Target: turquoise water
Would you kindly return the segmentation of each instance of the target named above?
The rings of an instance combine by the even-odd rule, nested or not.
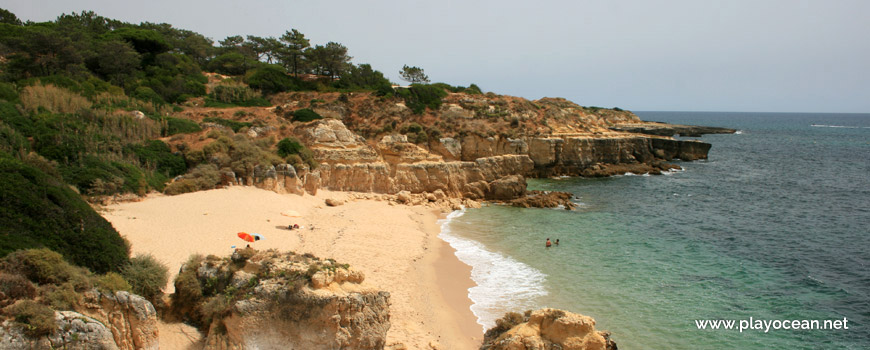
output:
[[[594,317],[600,329],[610,330],[621,349],[765,349],[870,348],[870,140],[870,114],[693,113],[683,112],[640,112],[641,119],[679,123],[729,127],[742,131],[733,135],[705,135],[700,139],[713,145],[707,161],[677,163],[685,170],[661,176],[620,176],[602,179],[572,178],[530,181],[530,188],[573,192],[579,208],[574,211],[493,206],[456,213],[444,226],[443,236],[458,250],[457,255],[473,267],[473,278],[479,285],[469,291],[480,323],[490,326],[503,312],[543,307],[566,309]],[[711,330],[698,330],[694,320],[702,319],[766,320],[848,320],[848,330]],[[544,249],[545,238],[561,239],[560,247]]]

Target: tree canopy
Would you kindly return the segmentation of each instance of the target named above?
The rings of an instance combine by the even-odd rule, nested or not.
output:
[[[425,75],[423,69],[415,66],[404,65],[401,71],[399,72],[403,80],[407,81],[413,84],[429,83],[429,79],[427,75]]]

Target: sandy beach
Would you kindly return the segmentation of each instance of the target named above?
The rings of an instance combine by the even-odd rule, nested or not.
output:
[[[250,244],[257,249],[275,249],[313,254],[322,258],[331,258],[365,272],[367,286],[391,292],[391,327],[387,337],[387,344],[402,343],[409,349],[427,349],[433,346],[445,349],[476,349],[482,338],[481,329],[471,311],[467,291],[473,284],[470,278],[470,267],[460,262],[449,245],[438,238],[440,213],[430,207],[393,205],[386,201],[356,199],[348,193],[321,191],[315,196],[282,194],[250,187],[233,187],[174,196],[153,195],[142,201],[109,205],[102,214],[124,236],[132,243],[133,254],[149,253],[169,266],[170,282],[165,292],[173,292],[171,283],[180,266],[192,254],[230,255],[234,246],[243,247],[247,244],[236,236],[237,232],[260,233],[265,239]],[[195,330],[182,324],[163,324],[161,328],[161,348],[184,349],[196,342]],[[330,207],[323,203],[328,198],[343,200],[345,205]],[[298,212],[301,217],[288,217],[280,214],[288,210]],[[300,224],[300,230],[287,230],[288,224]]]

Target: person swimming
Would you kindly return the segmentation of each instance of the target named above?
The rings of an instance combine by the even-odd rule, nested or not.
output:
[[[558,246],[560,242],[560,240],[558,239],[555,240],[555,245],[557,245]]]
[[[549,238],[547,238],[546,242],[546,246],[547,248],[551,247],[552,244]]]

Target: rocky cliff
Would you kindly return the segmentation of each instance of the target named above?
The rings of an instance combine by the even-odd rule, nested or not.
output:
[[[173,298],[174,308],[191,322],[198,325],[207,333],[205,342],[207,349],[383,349],[389,326],[389,293],[363,287],[364,274],[332,260],[321,260],[309,255],[299,255],[274,251],[258,252],[248,249],[237,251],[231,258],[206,257],[193,259],[183,266],[176,281],[176,294]]]
[[[698,141],[673,139],[673,133],[728,132],[724,129],[681,126],[644,122],[629,111],[580,106],[564,99],[548,98],[532,101],[510,96],[452,93],[443,99],[440,108],[415,115],[399,98],[376,97],[370,93],[329,93],[301,92],[280,94],[272,98],[277,106],[271,116],[258,112],[234,113],[223,117],[238,119],[237,115],[249,115],[253,122],[271,124],[257,129],[256,137],[295,137],[310,149],[319,166],[312,169],[287,165],[259,166],[244,179],[237,179],[234,174],[222,175],[223,184],[246,184],[285,193],[315,193],[319,187],[331,190],[396,194],[402,191],[421,194],[441,192],[452,198],[487,199],[494,181],[504,182],[508,176],[532,177],[571,176],[606,176],[628,172],[658,174],[678,166],[666,163],[673,160],[691,161],[706,158],[711,145]],[[310,108],[326,118],[305,123],[292,122],[286,117],[298,108]],[[184,111],[189,115],[196,115],[196,111]]]
[[[541,350],[552,349],[575,350],[616,350],[617,346],[608,332],[596,331],[595,326],[595,321],[590,317],[555,309],[541,309],[534,311],[527,311],[524,316],[517,313],[508,313],[504,318],[497,320],[497,325],[486,332],[481,350]]]

